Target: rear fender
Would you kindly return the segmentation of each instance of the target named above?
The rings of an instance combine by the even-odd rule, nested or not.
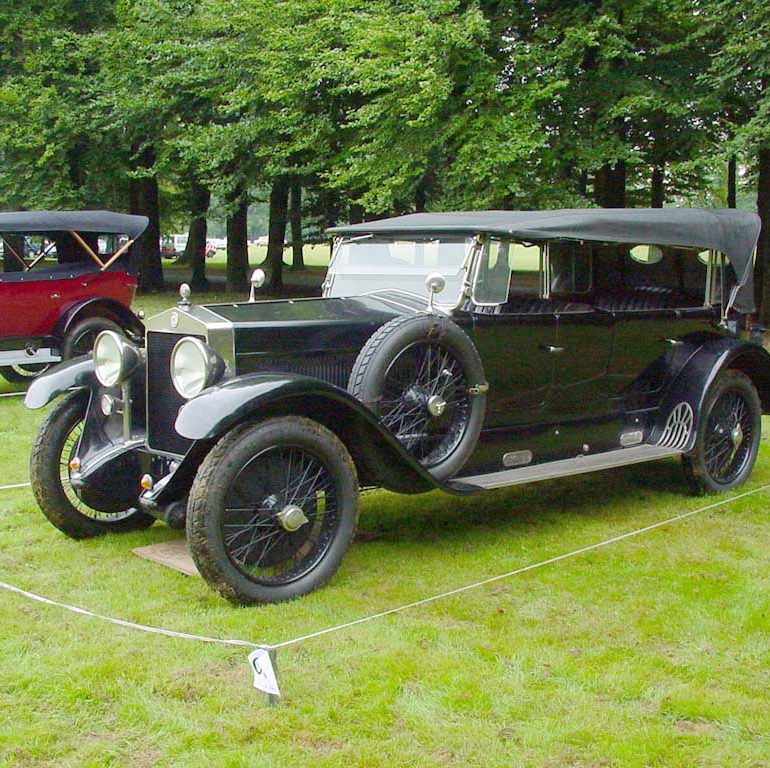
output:
[[[709,388],[722,371],[729,369],[740,370],[751,379],[758,391],[764,413],[770,413],[770,355],[761,347],[753,343],[733,338],[725,337],[705,344],[693,354],[670,384],[659,408],[660,417],[651,436],[651,442],[656,442],[662,433],[668,416],[677,405],[685,401],[692,408],[695,426],[684,449],[689,452],[695,444],[696,430]]]
[[[436,480],[407,452],[390,431],[381,425],[372,412],[343,389],[310,377],[274,374],[255,374],[237,378],[206,390],[183,406],[176,420],[176,430],[184,437],[198,441],[214,441],[243,421],[277,415],[302,415],[321,423],[335,433],[347,447],[357,467],[362,485],[380,486],[401,493],[419,493],[439,488],[451,493],[468,493],[471,489],[456,483],[446,484]],[[389,466],[388,477],[378,476],[372,464]],[[367,451],[379,451],[381,461],[374,463],[367,460]]]
[[[59,320],[54,330],[54,334],[59,338],[63,338],[74,325],[83,320],[93,317],[106,317],[113,320],[137,340],[144,338],[144,326],[140,319],[127,307],[114,299],[103,297],[93,297],[74,304]]]
[[[40,409],[62,394],[71,389],[91,386],[95,382],[93,361],[90,355],[78,357],[56,366],[49,371],[34,379],[30,385],[25,396],[24,405],[30,409]]]

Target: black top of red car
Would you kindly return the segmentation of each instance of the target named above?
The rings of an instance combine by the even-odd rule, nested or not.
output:
[[[93,211],[38,211],[0,212],[0,232],[13,233],[83,232],[101,234],[123,234],[134,240],[142,234],[148,225],[148,217],[98,210]]]

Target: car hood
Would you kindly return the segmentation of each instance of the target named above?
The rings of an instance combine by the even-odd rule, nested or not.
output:
[[[270,301],[236,304],[207,305],[205,309],[230,324],[233,334],[236,369],[238,374],[265,369],[267,361],[310,356],[318,359],[335,355],[355,356],[369,337],[382,325],[397,316],[424,311],[426,303],[423,299],[393,291],[380,294],[346,298],[320,298]]]

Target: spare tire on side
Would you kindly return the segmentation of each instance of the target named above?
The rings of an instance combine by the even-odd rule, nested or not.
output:
[[[446,479],[457,473],[470,457],[483,425],[487,386],[481,359],[472,341],[453,321],[437,315],[422,314],[396,318],[383,325],[365,344],[358,356],[351,373],[348,390],[378,416],[410,453],[437,479]]]

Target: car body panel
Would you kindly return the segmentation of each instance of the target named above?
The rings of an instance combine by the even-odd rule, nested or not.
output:
[[[54,332],[62,317],[68,314],[72,308],[97,297],[107,299],[128,308],[132,302],[137,283],[136,277],[122,270],[100,272],[93,268],[85,270],[79,267],[71,270],[42,270],[34,269],[27,273],[12,273],[0,276],[0,334],[5,337],[43,336]],[[1,279],[14,275],[13,281]]]
[[[608,306],[599,295],[549,295],[548,255],[540,259],[539,295],[509,294],[507,300],[485,306],[475,305],[468,284],[456,309],[433,309],[424,298],[393,288],[356,296],[199,305],[187,300],[147,321],[146,367],[132,377],[130,449],[143,457],[131,472],[157,461],[161,477],[141,498],[150,508],[183,499],[209,448],[236,426],[278,414],[310,417],[335,432],[354,458],[362,483],[411,494],[436,488],[455,493],[475,492],[479,488],[454,478],[440,483],[408,453],[376,415],[347,391],[349,374],[364,343],[390,319],[430,311],[449,317],[467,333],[481,356],[488,385],[484,429],[457,477],[485,476],[487,485],[548,476],[548,465],[563,473],[618,465],[681,453],[691,449],[706,391],[719,372],[730,365],[746,371],[760,391],[765,411],[770,410],[770,356],[757,345],[742,341],[729,332],[719,310],[701,297],[685,307],[669,307],[666,288],[641,285],[616,307]],[[225,377],[187,402],[172,387],[169,365],[173,346],[187,335],[206,342],[225,361]],[[83,365],[44,375],[27,394],[30,407],[39,407],[71,386],[91,386],[93,405],[104,392],[93,381],[92,368]],[[120,437],[117,421],[87,439],[90,462],[102,450],[106,461],[118,461]],[[684,404],[692,410],[693,422],[677,442],[668,440],[673,414]],[[473,259],[484,258],[481,244],[467,262],[468,275],[475,275]],[[100,436],[115,431],[107,446]],[[95,424],[101,418],[92,406]]]

